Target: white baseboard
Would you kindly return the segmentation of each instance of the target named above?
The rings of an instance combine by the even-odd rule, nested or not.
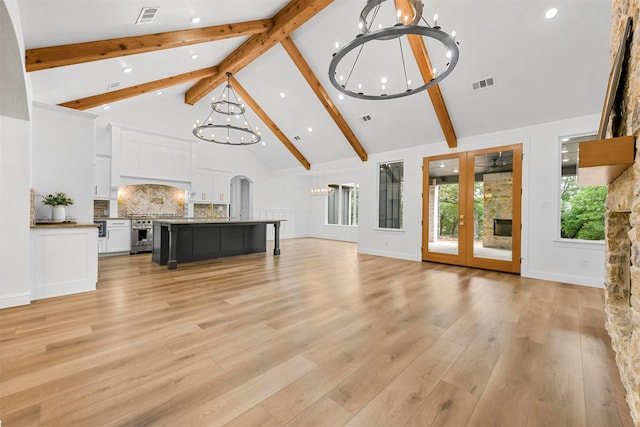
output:
[[[391,258],[400,259],[411,261],[422,261],[418,255],[413,255],[405,253],[387,251],[383,251],[364,248],[358,246],[358,253],[378,256]]]
[[[533,270],[521,271],[521,276],[531,278],[554,281],[564,283],[599,288],[604,288],[604,278],[592,278],[569,275]]]
[[[0,309],[30,304],[31,300],[31,296],[29,292],[22,292],[24,293],[9,294],[0,296]]]

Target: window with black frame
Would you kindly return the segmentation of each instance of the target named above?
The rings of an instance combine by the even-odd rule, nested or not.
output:
[[[379,208],[378,212],[379,218],[379,228],[398,229],[403,229],[403,162],[394,162],[392,163],[385,163],[379,164],[379,180],[378,184],[379,192]]]

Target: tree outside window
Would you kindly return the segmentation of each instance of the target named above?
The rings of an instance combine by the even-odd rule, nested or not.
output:
[[[579,142],[597,139],[595,135],[586,136],[562,139],[561,149],[562,161],[560,201],[560,236],[564,239],[593,240],[604,240],[604,227],[606,191],[606,186],[592,187],[577,187],[577,163]]]

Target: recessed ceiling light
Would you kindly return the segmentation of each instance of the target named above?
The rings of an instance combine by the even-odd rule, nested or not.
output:
[[[266,146],[266,142],[264,141],[261,142],[262,146]]]
[[[130,73],[132,72],[132,68],[130,67],[125,67],[123,70],[124,73]]]
[[[386,84],[388,80],[387,77],[383,76],[381,79],[381,83]]]
[[[308,127],[308,132],[312,132],[312,128],[310,127]]]
[[[550,19],[554,18],[557,14],[558,12],[557,8],[549,8],[545,13],[545,17],[546,19]]]
[[[344,95],[341,94],[338,96],[340,100],[343,100],[344,99]]]
[[[561,139],[562,142],[566,142],[570,140],[570,138],[566,137]]]
[[[335,48],[338,49],[340,45],[339,46],[339,42],[335,42]]]
[[[563,162],[567,162],[570,160],[567,158],[563,158],[562,162],[563,160]]]
[[[280,92],[280,94],[281,98],[285,98],[285,93],[284,92]]]
[[[195,16],[190,19],[191,24],[192,23],[195,24],[199,23],[201,19],[200,18],[200,17]]]
[[[107,110],[111,108],[110,107],[109,105],[104,105],[103,108],[103,110]]]
[[[157,95],[161,95],[162,93],[161,89],[160,91],[159,89],[156,93]]]
[[[195,53],[191,55],[191,59],[197,59],[198,57],[199,56]]]

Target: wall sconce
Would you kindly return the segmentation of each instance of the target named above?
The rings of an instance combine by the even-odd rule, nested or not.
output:
[[[178,206],[180,207],[184,207],[184,201],[185,197],[183,192],[180,192],[178,195]]]
[[[123,191],[119,189],[117,195],[117,201],[119,205],[122,205],[124,202],[124,195]]]

